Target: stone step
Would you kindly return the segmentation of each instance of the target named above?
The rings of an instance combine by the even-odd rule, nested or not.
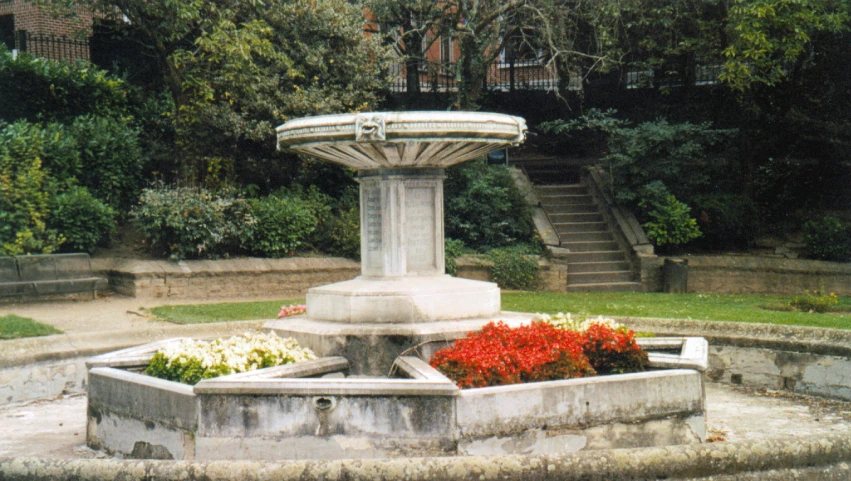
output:
[[[584,194],[569,194],[565,195],[538,195],[542,206],[545,210],[551,206],[557,206],[569,204],[593,204],[593,199],[590,195]]]
[[[598,212],[594,212],[592,213],[559,214],[549,214],[550,221],[554,224],[569,223],[601,222],[604,222],[602,215]]]
[[[594,261],[590,262],[574,262],[568,264],[568,276],[578,273],[599,272],[629,271],[630,267],[629,263],[623,260],[619,260],[615,261],[604,261],[598,262]]]
[[[572,252],[606,251],[615,251],[619,249],[618,244],[614,241],[600,241],[596,242],[561,242],[560,247],[568,249]]]
[[[565,292],[643,292],[643,288],[641,282],[620,282],[618,283],[600,283],[576,284],[568,285]]]
[[[589,203],[587,204],[567,204],[548,206],[543,206],[545,211],[549,216],[565,214],[589,214],[599,213],[597,205],[593,203]]]
[[[587,188],[581,184],[569,184],[567,185],[553,185],[537,186],[536,190],[539,195],[587,195],[588,193]]]
[[[576,183],[580,181],[580,173],[578,169],[572,169],[566,170],[556,167],[548,167],[544,166],[538,167],[528,166],[524,166],[524,169],[531,181],[538,186],[549,185],[562,185]]]
[[[611,283],[630,282],[634,281],[634,274],[630,271],[592,272],[571,273],[569,265],[568,272],[567,285],[582,284],[596,284]]]
[[[609,241],[613,240],[613,235],[611,231],[587,232],[560,232],[559,230],[558,235],[563,246],[565,243],[584,242],[594,242]]]
[[[558,233],[573,233],[596,232],[608,231],[609,229],[608,225],[604,222],[600,221],[601,222],[574,222],[554,223],[553,226]]]
[[[608,250],[606,251],[566,252],[554,252],[553,257],[554,259],[567,261],[570,264],[574,263],[595,262],[624,261],[625,257],[622,251],[618,250]]]

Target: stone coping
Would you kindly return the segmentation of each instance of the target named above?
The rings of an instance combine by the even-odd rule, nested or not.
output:
[[[806,259],[788,259],[764,257],[753,255],[737,255],[702,255],[668,256],[687,259],[690,268],[701,269],[727,269],[749,271],[762,271],[782,273],[851,275],[851,262],[834,262]]]
[[[722,344],[744,347],[760,347],[797,352],[851,357],[851,330],[799,326],[736,322],[627,317],[623,316],[610,316],[615,320],[638,332],[652,332],[659,336],[668,336],[672,335],[689,336],[699,335],[713,345]]]
[[[565,481],[596,480],[621,481],[642,479],[695,480],[767,479],[776,480],[800,479],[847,480],[851,474],[851,432],[795,438],[773,438],[749,441],[682,445],[662,447],[591,451],[554,455],[519,456],[515,455],[454,457],[407,458],[318,461],[263,462],[249,461],[186,462],[174,461],[92,459],[64,460],[32,458],[16,458],[0,460],[0,481],[36,481],[62,479],[145,481],[153,479],[195,481],[220,480],[258,481],[267,479],[308,481],[333,479],[358,480],[425,480],[470,481],[501,479],[532,481],[560,480]]]
[[[187,278],[192,277],[223,277],[241,274],[261,274],[267,272],[308,272],[316,270],[352,270],[360,273],[360,263],[349,259],[333,257],[296,257],[279,259],[246,257],[246,258],[214,260],[191,260],[174,262],[166,260],[142,260],[115,258],[92,258],[93,272],[125,276],[140,279],[167,277]]]

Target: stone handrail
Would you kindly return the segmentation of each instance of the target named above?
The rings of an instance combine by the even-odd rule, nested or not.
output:
[[[628,259],[632,265],[634,270],[640,273],[640,279],[646,291],[661,291],[661,259],[655,255],[653,246],[635,217],[633,213],[617,205],[607,189],[605,178],[605,174],[599,165],[582,167],[582,183],[588,188],[589,192],[599,207],[605,219],[613,228],[616,240],[628,253]]]

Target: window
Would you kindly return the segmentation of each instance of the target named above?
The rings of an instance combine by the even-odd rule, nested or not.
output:
[[[4,44],[8,50],[12,51],[15,47],[15,30],[14,15],[2,15],[0,18],[0,43]]]
[[[453,45],[451,37],[441,37],[440,42],[440,61],[443,63],[453,63]]]

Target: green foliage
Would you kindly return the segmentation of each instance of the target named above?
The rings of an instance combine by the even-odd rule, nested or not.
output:
[[[465,249],[466,249],[463,242],[456,239],[449,238],[445,238],[445,252],[444,250],[445,272],[454,277],[457,273],[457,258],[464,254]]]
[[[303,304],[305,299],[289,299],[283,300],[232,303],[223,303],[192,305],[172,305],[160,306],[149,309],[149,312],[159,320],[179,324],[199,324],[215,322],[240,321],[272,318],[282,305]]]
[[[63,241],[62,236],[46,227],[45,219],[49,211],[48,196],[46,190],[47,175],[41,166],[41,158],[43,154],[42,132],[38,126],[24,121],[19,121],[13,124],[0,124],[0,254],[13,255],[32,253],[50,253],[55,251]]]
[[[663,202],[656,202],[648,213],[649,221],[643,224],[649,239],[657,246],[684,244],[699,237],[701,233],[694,218],[690,217],[690,210],[687,205],[679,201],[672,195],[668,195]]]
[[[358,206],[343,206],[336,209],[324,222],[317,231],[321,233],[321,239],[317,244],[323,252],[356,260],[360,260],[360,212]]]
[[[834,293],[827,294],[822,291],[816,290],[812,291],[806,290],[803,296],[796,296],[788,303],[791,307],[804,312],[809,312],[824,313],[829,311],[839,303],[838,296]]]
[[[30,318],[23,317],[12,314],[0,316],[0,340],[5,339],[14,339],[43,336],[62,333],[62,331],[50,325],[38,322]]]
[[[252,254],[268,257],[283,257],[293,255],[295,250],[300,247],[316,228],[317,220],[308,202],[296,196],[278,194],[259,199],[251,199],[249,203],[251,207],[251,215],[254,219],[244,241]]]
[[[530,242],[534,236],[534,230],[530,214],[506,167],[502,166],[488,165],[482,160],[469,162],[447,169],[447,177],[444,186],[445,224],[446,236],[462,241],[468,247],[479,250],[513,245],[519,242]]]
[[[158,187],[143,189],[138,205],[131,212],[131,218],[139,230],[145,235],[147,247],[156,255],[166,255],[172,260],[191,258],[217,258],[238,250],[238,246],[248,241],[245,235],[254,224],[249,204],[244,200],[236,198],[228,192],[214,193],[203,189]]]
[[[82,252],[93,253],[97,245],[109,242],[110,238],[115,231],[115,213],[112,208],[91,195],[85,187],[73,186],[65,192],[58,194],[51,199],[50,212],[46,222],[48,227],[60,233],[65,239],[60,249],[61,252]]]
[[[788,75],[789,67],[809,53],[812,37],[819,32],[829,32],[836,33],[849,30],[849,4],[843,0],[735,0],[730,6],[726,21],[730,42],[723,51],[726,61],[720,79],[736,90],[745,90],[756,84],[775,85]]]
[[[291,116],[361,110],[378,101],[388,81],[387,60],[393,52],[376,37],[363,34],[364,18],[361,6],[344,0],[268,0],[264,1],[208,0],[177,2],[166,0],[46,0],[42,3],[66,8],[69,14],[76,8],[90,7],[98,14],[111,17],[119,10],[127,21],[109,23],[116,36],[129,38],[162,76],[152,87],[166,90],[171,100],[167,120],[170,128],[164,129],[154,121],[146,123],[163,134],[145,138],[173,143],[174,152],[169,162],[161,155],[164,149],[155,149],[153,158],[160,173],[177,176],[193,185],[203,183],[211,187],[224,185],[236,178],[260,185],[263,173],[277,168],[282,156],[274,151],[274,126]]]
[[[613,109],[601,110],[593,108],[577,118],[566,120],[558,119],[540,124],[539,127],[542,133],[552,136],[555,140],[556,146],[559,152],[570,151],[575,152],[579,155],[593,155],[600,151],[606,144],[610,136],[623,128],[627,127],[627,122],[615,118],[617,111]]]
[[[830,216],[826,216],[819,220],[806,222],[803,227],[804,233],[804,239],[807,244],[807,251],[808,257],[821,260],[845,262],[851,261],[851,225],[842,222],[838,219]]]
[[[759,218],[755,203],[747,197],[742,195],[721,193],[697,196],[692,199],[692,214],[697,219],[702,235],[702,242],[711,249],[723,249],[733,247],[745,248],[751,245],[759,229]]]
[[[0,119],[11,122],[20,119],[32,121],[54,121],[69,122],[75,117],[86,114],[109,116],[126,115],[128,106],[127,83],[102,70],[87,64],[70,64],[31,57],[28,53],[21,53],[15,58],[0,44],[0,98]]]
[[[120,119],[87,115],[76,117],[68,129],[69,134],[76,139],[80,150],[80,169],[75,175],[81,185],[86,186],[94,196],[106,203],[118,212],[126,212],[135,202],[141,186],[142,153],[139,146],[137,131]]]
[[[710,180],[725,164],[719,152],[721,145],[735,131],[712,129],[709,123],[694,124],[687,122],[674,124],[662,119],[651,122],[645,122],[633,127],[615,129],[609,139],[610,154],[604,159],[613,175],[613,194],[619,202],[635,207],[641,199],[640,191],[651,182],[660,181],[668,191],[676,197],[686,199],[697,193],[711,189]]]
[[[535,290],[540,282],[539,275],[539,266],[536,256],[525,254],[522,249],[503,248],[505,249],[495,249],[488,252],[489,259],[493,261],[492,274],[492,279],[502,288],[518,290]]]

